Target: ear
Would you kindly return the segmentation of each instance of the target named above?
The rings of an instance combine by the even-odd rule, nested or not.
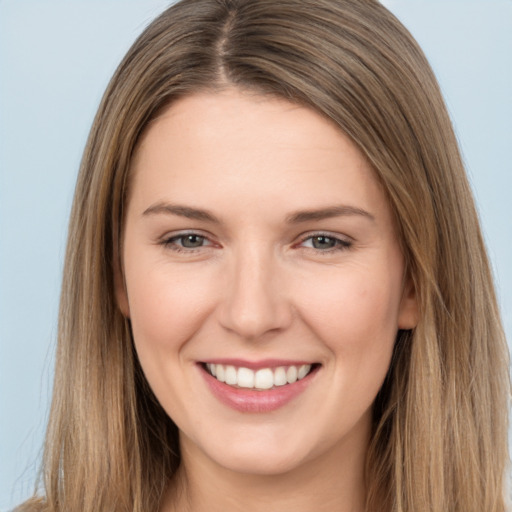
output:
[[[114,258],[114,289],[117,305],[121,312],[125,318],[130,318],[130,314],[128,298],[124,276],[124,273],[121,266],[121,261],[118,254],[118,251],[115,251]]]
[[[419,320],[419,311],[416,288],[411,278],[407,277],[405,281],[398,317],[398,328],[401,330],[409,330],[415,328]]]

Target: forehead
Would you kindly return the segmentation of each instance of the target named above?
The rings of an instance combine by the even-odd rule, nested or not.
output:
[[[208,202],[215,206],[217,202],[225,204],[239,201],[246,206],[272,206],[273,211],[282,208],[296,209],[318,207],[317,203],[344,203],[359,202],[361,207],[383,207],[386,202],[380,185],[373,170],[360,150],[333,122],[311,109],[280,99],[261,96],[232,89],[220,92],[195,94],[181,99],[170,105],[147,129],[139,145],[134,159],[131,198],[144,202],[179,197],[181,202]]]

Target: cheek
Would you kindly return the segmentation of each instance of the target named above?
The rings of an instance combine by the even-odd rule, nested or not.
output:
[[[184,271],[171,273],[157,264],[154,270],[146,270],[150,267],[133,267],[127,281],[131,323],[135,348],[143,371],[150,386],[167,414],[176,421],[187,416],[187,404],[182,398],[188,396],[192,389],[191,372],[185,371],[193,364],[186,350],[197,331],[204,325],[205,319],[208,315],[211,292],[207,291],[197,273],[193,275]]]
[[[400,296],[398,291],[386,278],[373,281],[367,278],[363,278],[355,274],[338,279],[332,279],[328,285],[321,287],[316,286],[315,292],[308,291],[307,298],[303,303],[302,310],[309,324],[325,333],[324,339],[333,341],[337,345],[336,340],[343,341],[348,345],[353,344],[360,346],[380,339],[384,340],[390,336],[394,337],[398,329],[397,322]]]
[[[398,329],[398,315],[401,293],[401,273],[390,274],[383,265],[382,271],[372,272],[367,268],[352,268],[347,272],[332,272],[330,281],[319,280],[322,286],[309,287],[301,308],[303,318],[310,328],[325,345],[331,354],[332,370],[339,385],[346,390],[352,390],[346,396],[361,402],[354,407],[370,406],[388,370]]]
[[[179,351],[201,326],[204,318],[208,315],[208,294],[201,279],[186,272],[171,272],[157,265],[154,270],[140,272],[134,267],[127,280],[131,323],[135,344],[141,358],[146,357],[145,352],[151,357],[158,358],[162,353]]]

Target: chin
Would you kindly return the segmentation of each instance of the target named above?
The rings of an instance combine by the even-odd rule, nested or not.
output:
[[[267,450],[253,451],[237,449],[218,458],[215,462],[227,470],[241,474],[259,476],[275,476],[288,473],[300,467],[306,461],[298,454],[288,454],[275,450],[272,454]]]

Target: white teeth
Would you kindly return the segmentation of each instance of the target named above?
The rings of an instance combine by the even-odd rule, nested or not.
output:
[[[238,380],[237,377],[237,371],[235,367],[233,366],[226,366],[225,371],[225,382],[230,385],[236,385]]]
[[[282,386],[286,384],[287,384],[286,373],[286,369],[283,367],[277,367],[274,373],[274,385],[277,386]]]
[[[309,371],[311,367],[310,365],[303,365],[299,368],[297,377],[299,380],[305,377]]]
[[[261,389],[269,389],[273,387],[274,383],[274,377],[273,373],[271,369],[267,368],[268,369],[261,369],[256,372],[255,375],[254,387]]]
[[[238,383],[237,383],[239,387],[250,388],[254,387],[255,376],[255,372],[253,370],[246,368],[242,367],[238,369],[237,377],[238,375]]]
[[[271,368],[263,368],[256,371],[243,367],[236,367],[231,365],[213,364],[209,363],[205,365],[210,374],[220,381],[232,386],[237,386],[243,388],[263,390],[267,390],[274,387],[283,386],[287,384],[292,384],[308,375],[311,369],[311,364],[300,365],[300,367],[294,366]]]
[[[216,365],[216,378],[221,382],[225,382],[225,371],[224,366],[220,365]]]
[[[291,384],[297,381],[298,376],[298,372],[296,367],[294,366],[290,366],[288,369],[286,374],[288,383]]]

